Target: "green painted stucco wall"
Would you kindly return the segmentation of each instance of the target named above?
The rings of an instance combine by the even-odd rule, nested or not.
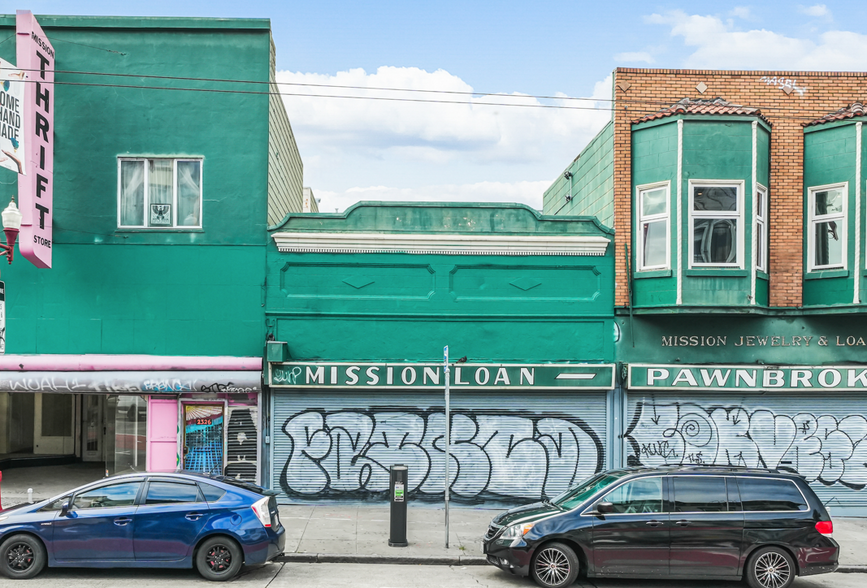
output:
[[[861,158],[862,171],[866,161],[863,146],[864,133],[862,129],[862,153],[857,153],[856,123],[852,122],[809,128],[804,136],[804,263],[804,276],[803,301],[804,307],[854,305],[854,284],[856,277],[861,280],[861,288],[864,289],[864,251],[865,237],[863,227],[860,235],[861,258],[860,267],[856,267],[855,254],[855,203],[856,159]],[[811,187],[847,183],[847,250],[846,269],[807,272],[807,264],[809,223],[808,219],[809,191]],[[861,180],[862,216],[866,213],[863,201],[865,186],[863,175]]]
[[[264,338],[263,294],[267,232],[270,23],[266,20],[69,17],[37,17],[56,50],[54,200],[54,260],[52,269],[38,270],[17,254],[13,265],[0,267],[7,290],[7,353],[140,353],[198,355],[261,355]],[[199,230],[117,230],[118,156],[203,158],[203,228]],[[14,173],[1,169],[0,200],[4,205],[17,190]],[[14,15],[0,17],[0,37],[14,36]],[[0,45],[0,56],[15,63],[14,41]],[[171,79],[183,77],[241,80],[223,82]],[[215,92],[210,90],[238,90],[264,93]],[[98,72],[104,75],[62,72]]]
[[[614,147],[613,122],[610,122],[597,134],[579,155],[543,194],[543,213],[548,214],[590,216],[597,217],[601,223],[607,226],[613,226],[614,208],[613,176],[614,166]],[[572,178],[565,178],[565,172],[572,173]],[[573,198],[567,203],[566,197],[569,193]]]
[[[637,215],[636,187],[667,181],[670,187],[670,270],[633,271],[633,304],[637,307],[663,307],[675,305],[677,284],[677,249],[676,226],[680,223],[682,234],[682,257],[683,267],[682,304],[686,306],[749,306],[751,293],[750,274],[753,262],[751,246],[754,199],[752,188],[753,151],[751,120],[724,120],[671,117],[662,121],[635,125],[632,134],[632,174],[633,214]],[[689,206],[690,180],[728,180],[744,182],[744,212],[740,226],[744,232],[743,269],[721,268],[689,268],[689,216],[685,209],[681,215],[677,205],[677,172],[678,154],[677,121],[684,118],[682,135],[681,188],[684,209]],[[756,141],[756,172],[758,184],[769,186],[769,131],[762,125],[758,125]],[[756,296],[759,305],[768,305],[767,278],[758,276]],[[636,267],[637,255],[634,249],[639,246],[640,233],[636,216],[631,263]]]
[[[406,253],[282,253],[272,244],[268,256],[267,314],[270,334],[277,340],[287,342],[292,359],[440,361],[443,345],[449,345],[452,353],[476,361],[611,361],[613,357],[613,248],[610,244],[604,256],[410,254]],[[276,231],[363,233],[367,232],[487,235],[591,235],[612,238],[611,231],[586,218],[544,217],[524,205],[408,204],[362,203],[341,214],[291,215]]]

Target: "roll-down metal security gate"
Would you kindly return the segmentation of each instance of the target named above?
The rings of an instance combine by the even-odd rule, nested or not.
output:
[[[407,464],[409,471],[408,491],[414,499],[442,500],[444,483],[444,402],[442,393],[408,389],[383,392],[320,390],[273,391],[271,408],[273,437],[271,458],[272,488],[281,491],[281,501],[362,500],[382,500],[388,487],[390,465]],[[570,486],[605,467],[607,429],[606,391],[451,391],[451,499],[456,502],[473,503],[490,502],[521,503],[557,495]]]
[[[785,392],[755,392],[744,394],[710,392],[687,394],[670,391],[630,391],[628,395],[627,429],[625,435],[627,462],[631,465],[657,465],[675,463],[691,463],[775,468],[796,472],[805,477],[822,501],[836,514],[867,515],[867,396],[863,393]]]

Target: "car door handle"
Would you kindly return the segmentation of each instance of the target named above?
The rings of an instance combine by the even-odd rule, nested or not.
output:
[[[649,526],[656,527],[665,524],[661,521],[656,520],[646,521],[646,525]]]
[[[124,526],[131,522],[132,518],[118,518],[114,520],[114,524],[118,526]]]
[[[683,527],[689,526],[690,524],[690,522],[685,520],[680,520],[675,523],[675,525]]]
[[[195,521],[202,517],[204,515],[201,513],[194,512],[192,513],[188,513],[185,517],[186,519],[191,521]]]

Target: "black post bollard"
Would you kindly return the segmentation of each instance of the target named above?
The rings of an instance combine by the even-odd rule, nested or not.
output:
[[[407,513],[406,490],[408,478],[408,468],[404,465],[392,465],[390,469],[390,535],[388,545],[394,547],[408,547],[407,536]]]

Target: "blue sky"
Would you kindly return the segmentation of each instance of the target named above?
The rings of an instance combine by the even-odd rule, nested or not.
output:
[[[726,5],[699,2],[497,1],[334,1],[238,0],[181,1],[33,0],[25,5],[1,0],[4,14],[23,8],[38,14],[242,17],[269,17],[277,49],[278,80],[285,82],[510,94],[516,97],[445,95],[285,86],[285,92],[419,98],[462,101],[457,105],[291,96],[283,97],[305,165],[305,182],[320,199],[322,211],[341,210],[359,200],[517,200],[541,208],[541,194],[609,118],[610,72],[617,66],[674,68],[685,67],[786,70],[867,70],[867,21],[862,18],[863,2],[796,3],[783,1]],[[591,107],[585,110],[492,106],[490,102]],[[526,98],[518,95],[599,98],[597,102]]]

